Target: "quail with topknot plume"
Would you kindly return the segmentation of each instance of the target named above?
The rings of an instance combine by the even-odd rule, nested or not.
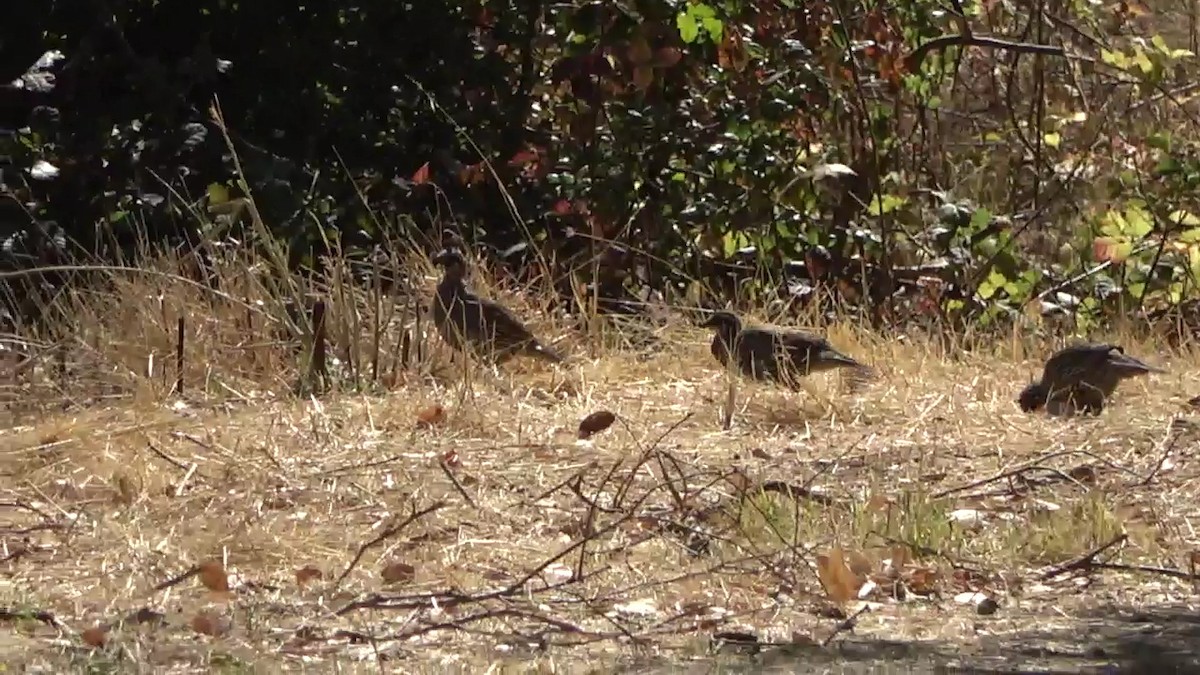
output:
[[[1052,415],[1071,415],[1079,412],[1097,416],[1122,380],[1147,374],[1165,372],[1125,353],[1120,345],[1080,343],[1068,346],[1054,353],[1046,362],[1041,379],[1031,383],[1022,390],[1017,401],[1022,411],[1033,412],[1044,408]]]
[[[701,326],[716,329],[711,345],[711,352],[718,362],[729,368],[733,360],[733,366],[744,375],[757,380],[774,382],[798,390],[800,380],[810,374],[838,368],[853,368],[862,376],[871,376],[871,370],[852,358],[837,351],[823,338],[799,331],[762,327],[744,327],[739,316],[727,311],[716,311]]]
[[[500,364],[517,355],[528,356],[556,363],[564,361],[561,355],[542,344],[523,323],[510,310],[496,302],[479,297],[466,288],[465,281],[467,270],[465,256],[456,248],[446,248],[431,260],[444,269],[443,277],[437,286],[431,309],[433,323],[446,343],[460,353],[465,347]]]

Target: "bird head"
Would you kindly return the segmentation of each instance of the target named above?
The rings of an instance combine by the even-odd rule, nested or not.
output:
[[[441,236],[442,245],[447,249],[460,249],[465,245],[462,237],[458,232],[451,228],[448,227],[443,229]]]
[[[466,262],[465,258],[461,252],[455,248],[446,248],[441,251],[432,258],[432,264],[445,268],[445,273],[447,277],[452,277],[461,279],[465,274],[466,270]]]
[[[741,329],[741,321],[739,317],[733,313],[728,311],[720,310],[712,313],[704,323],[700,324],[701,327],[708,328],[714,328],[723,332],[736,333]]]
[[[1046,387],[1040,382],[1035,381],[1030,383],[1021,391],[1017,400],[1021,410],[1024,412],[1031,412],[1037,410],[1046,404],[1047,392]]]

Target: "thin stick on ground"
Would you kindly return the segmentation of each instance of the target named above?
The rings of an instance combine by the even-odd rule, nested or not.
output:
[[[1054,567],[1040,575],[1040,580],[1044,581],[1067,572],[1082,569],[1089,569],[1095,566],[1095,558],[1105,551],[1126,541],[1129,537],[1124,532],[1109,541],[1084,554],[1077,557],[1063,564]]]
[[[361,545],[353,558],[341,575],[333,583],[330,590],[336,590],[342,582],[356,567],[366,552],[372,548],[397,535],[414,522],[445,507],[445,502],[439,501],[413,513],[400,523],[383,531],[373,539]]]

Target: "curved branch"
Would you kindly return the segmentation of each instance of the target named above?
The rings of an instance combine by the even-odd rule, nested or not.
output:
[[[909,72],[916,72],[920,67],[924,59],[933,51],[941,51],[953,46],[972,46],[1003,50],[1021,53],[1043,54],[1057,56],[1065,56],[1065,50],[1060,46],[1025,43],[1000,38],[962,34],[952,34],[937,37],[921,45],[905,58],[905,64]]]

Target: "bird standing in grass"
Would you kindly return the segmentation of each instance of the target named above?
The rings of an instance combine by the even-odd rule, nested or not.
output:
[[[1122,380],[1155,372],[1165,372],[1124,353],[1123,347],[1112,344],[1091,344],[1081,343],[1066,347],[1053,354],[1046,362],[1041,380],[1033,382],[1024,388],[1017,399],[1022,412],[1033,412],[1044,407],[1053,415],[1067,415],[1080,412],[1096,415],[1102,411],[1106,401]]]
[[[447,248],[433,258],[434,264],[444,267],[444,274],[437,287],[431,310],[433,322],[446,343],[459,352],[468,348],[485,357],[491,357],[499,364],[519,354],[557,363],[563,360],[559,354],[541,344],[524,324],[509,310],[496,302],[476,296],[467,289],[464,281],[467,270],[464,255],[455,248]]]
[[[799,388],[799,380],[808,374],[839,368],[853,368],[863,375],[870,375],[870,370],[856,360],[837,351],[824,338],[798,331],[760,327],[744,328],[739,316],[727,311],[717,311],[701,326],[716,329],[711,346],[712,355],[723,365],[729,368],[731,357],[736,368],[744,375],[757,380],[776,382],[794,390]]]

